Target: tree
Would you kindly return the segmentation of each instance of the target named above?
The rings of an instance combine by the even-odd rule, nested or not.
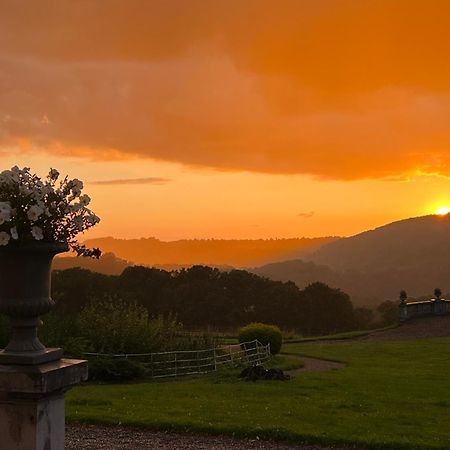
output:
[[[381,316],[383,324],[388,325],[392,324],[398,321],[399,311],[398,305],[394,302],[389,300],[382,303],[378,306],[377,310]]]
[[[353,306],[349,296],[339,289],[331,288],[325,284],[320,282],[315,282],[306,287],[300,294],[300,298],[305,307],[302,310],[301,326],[300,330],[305,334],[324,334],[345,331],[352,329],[354,322]]]
[[[407,301],[408,295],[406,291],[404,290],[403,289],[400,293],[399,298],[402,303],[405,303]]]
[[[362,307],[354,308],[355,326],[358,329],[366,329],[371,325],[374,320],[374,312],[370,309]]]

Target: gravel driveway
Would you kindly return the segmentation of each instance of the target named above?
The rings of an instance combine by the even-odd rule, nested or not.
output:
[[[237,439],[225,436],[216,436],[159,432],[123,427],[108,427],[92,425],[71,425],[66,427],[66,450],[195,450],[350,450],[341,447],[301,445],[291,445],[253,439]]]

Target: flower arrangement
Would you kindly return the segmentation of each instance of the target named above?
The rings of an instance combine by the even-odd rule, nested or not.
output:
[[[66,243],[79,256],[99,257],[102,252],[98,249],[89,249],[78,243],[75,237],[98,223],[100,219],[88,207],[90,200],[88,195],[82,194],[83,182],[77,179],[60,178],[60,173],[55,169],[50,169],[48,176],[43,180],[35,174],[31,173],[29,168],[20,169],[16,166],[0,173],[0,246],[14,245],[18,246],[28,244],[35,241]]]

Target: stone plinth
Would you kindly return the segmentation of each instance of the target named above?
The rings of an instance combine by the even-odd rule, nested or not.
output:
[[[65,413],[64,409],[64,393],[72,386],[87,379],[88,370],[86,361],[62,359],[61,360],[34,366],[0,365],[0,448],[7,450],[64,450]]]

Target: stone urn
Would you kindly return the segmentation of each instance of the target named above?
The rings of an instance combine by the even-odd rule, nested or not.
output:
[[[51,276],[51,266],[53,258],[56,254],[68,251],[68,245],[64,243],[55,243],[35,242],[21,246],[9,245],[0,247],[0,311],[11,319],[11,338],[5,349],[0,352],[0,364],[33,365],[58,360],[62,357],[62,349],[48,349],[38,340],[37,329],[40,322],[39,316],[48,313],[54,304],[50,296]]]

